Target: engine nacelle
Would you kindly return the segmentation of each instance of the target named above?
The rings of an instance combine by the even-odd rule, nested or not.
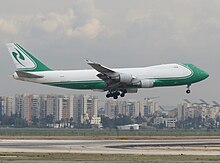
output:
[[[132,75],[128,74],[119,74],[121,75],[117,75],[119,76],[112,78],[115,79],[122,83],[128,83],[126,84],[132,83],[133,77]]]
[[[141,80],[137,83],[135,84],[137,85],[141,88],[152,88],[154,84],[154,80],[146,79],[142,79],[144,80]]]

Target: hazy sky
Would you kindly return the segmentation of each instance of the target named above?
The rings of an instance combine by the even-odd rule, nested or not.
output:
[[[191,63],[207,71],[211,75],[208,79],[200,83],[192,85],[192,92],[189,96],[185,94],[185,86],[179,87],[144,89],[137,94],[126,95],[126,98],[143,99],[144,97],[161,96],[157,101],[164,105],[175,104],[186,98],[190,100],[195,101],[202,98],[208,101],[212,100],[216,100],[220,102],[220,93],[219,89],[220,77],[220,69],[219,65],[220,59],[220,0],[129,0],[121,0],[119,1],[107,0],[17,0],[0,0],[0,74],[1,76],[0,95],[12,95],[25,92],[36,93],[60,93],[77,94],[81,93],[98,95],[100,99],[104,99],[106,93],[95,93],[92,91],[83,91],[71,90],[28,83],[14,80],[10,75],[14,72],[15,67],[6,48],[5,44],[9,42],[17,42],[33,53],[38,58],[51,68],[56,69],[84,69],[91,68],[85,63],[84,59],[90,59],[94,61],[99,62],[109,67],[134,67],[147,66],[164,63]]]

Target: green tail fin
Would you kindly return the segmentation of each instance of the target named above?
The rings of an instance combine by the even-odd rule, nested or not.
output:
[[[23,47],[16,43],[8,43],[7,46],[9,53],[10,53],[13,60],[15,64],[18,71],[34,72],[35,71],[50,71],[53,69],[51,69],[44,64],[36,58],[29,52],[23,48]]]

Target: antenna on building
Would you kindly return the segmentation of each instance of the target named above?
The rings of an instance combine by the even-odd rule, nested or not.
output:
[[[219,107],[220,105],[218,102],[214,101],[211,101],[216,105],[213,105]]]
[[[165,110],[160,104],[159,108],[163,111],[165,111]]]
[[[184,101],[190,104],[191,103],[188,99],[184,99]]]
[[[207,106],[208,103],[202,99],[198,99],[203,103],[200,104],[206,104]]]

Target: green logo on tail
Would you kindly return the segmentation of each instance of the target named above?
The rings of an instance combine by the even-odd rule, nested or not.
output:
[[[21,52],[16,49],[16,51],[19,53],[13,52],[12,53],[12,54],[18,63],[25,67],[19,60],[20,60],[20,59],[24,61],[25,59],[25,58],[21,53]]]

